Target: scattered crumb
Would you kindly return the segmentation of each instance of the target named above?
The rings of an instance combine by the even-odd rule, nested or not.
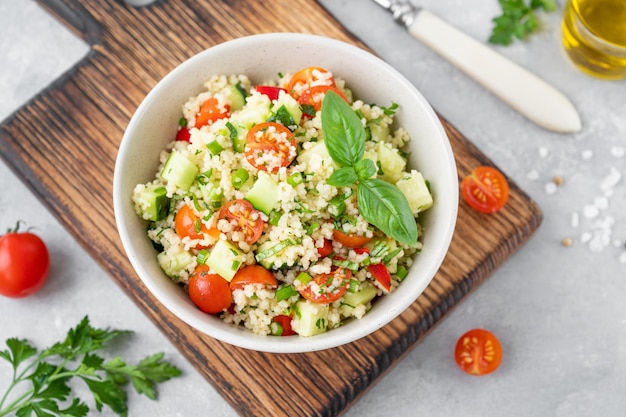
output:
[[[564,178],[560,175],[556,175],[553,179],[554,184],[558,185],[556,186],[561,186],[564,182]]]
[[[626,154],[626,148],[623,147],[613,146],[610,151],[613,156],[616,157],[624,157]]]
[[[568,247],[572,246],[573,242],[573,240],[569,237],[565,237],[567,238],[562,239],[561,243],[563,247]]]
[[[591,150],[583,150],[581,154],[582,159],[587,161],[593,158],[593,151]]]

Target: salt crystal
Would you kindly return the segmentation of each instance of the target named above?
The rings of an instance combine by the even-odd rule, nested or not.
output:
[[[599,214],[599,210],[596,206],[592,205],[586,205],[583,209],[583,214],[586,218],[590,219],[595,218]]]
[[[611,154],[616,157],[624,157],[626,154],[626,148],[622,147],[614,146],[611,149]]]
[[[579,225],[579,215],[577,212],[573,212],[571,218],[571,226],[575,228],[577,228]]]
[[[591,150],[585,150],[581,152],[581,157],[582,155],[583,160],[590,160],[593,156],[593,151]]]
[[[604,243],[601,235],[596,234],[593,237],[589,242],[588,246],[591,252],[598,253],[603,251],[606,246]]]
[[[538,150],[539,156],[543,158],[547,157],[549,154],[549,150],[545,147],[540,147]]]
[[[545,192],[550,195],[555,194],[557,190],[557,185],[553,182],[548,182],[550,183],[546,183],[544,187],[545,188]]]
[[[598,209],[603,210],[607,209],[609,206],[609,202],[608,198],[604,197],[596,197],[594,200],[594,204]]]
[[[620,255],[619,260],[620,262],[626,264],[626,252],[624,252]]]
[[[588,232],[586,232],[581,235],[580,239],[582,243],[586,243],[590,241],[592,237],[592,234]]]
[[[600,185],[602,190],[606,191],[611,189],[620,182],[621,178],[621,173],[614,167],[612,167],[611,170],[610,174],[605,177]]]
[[[537,170],[533,169],[527,173],[527,177],[529,180],[533,180],[533,181],[538,179],[539,178],[539,174]]]

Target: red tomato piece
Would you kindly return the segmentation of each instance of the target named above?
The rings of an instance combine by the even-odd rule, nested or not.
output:
[[[48,277],[50,266],[50,259],[47,247],[40,237],[30,232],[18,232],[17,227],[0,237],[0,294],[12,298],[22,298],[33,294],[42,288]]]
[[[214,122],[219,119],[224,118],[229,116],[230,107],[227,105],[220,106],[219,101],[214,97],[209,97],[201,106],[198,113],[196,115],[196,120],[195,127],[199,128],[205,125],[210,124]]]
[[[175,218],[175,230],[178,236],[182,239],[185,237],[189,237],[191,239],[204,239],[206,234],[211,234],[200,218],[196,214],[192,208],[187,204],[185,204],[177,211]]]
[[[493,333],[483,329],[472,329],[460,337],[456,345],[454,354],[456,363],[464,372],[474,375],[483,375],[488,374],[496,370],[500,365],[502,358],[502,348],[500,342]]]
[[[354,248],[358,248],[363,246],[367,244],[372,238],[355,235],[347,234],[337,229],[333,229],[333,239],[338,242],[347,247]]]
[[[231,281],[230,286],[231,291],[238,289],[243,289],[246,285],[253,284],[260,284],[272,288],[276,288],[278,285],[277,281],[272,272],[257,264],[251,264],[253,265],[248,265],[239,269]]]
[[[461,184],[461,190],[464,200],[474,209],[480,212],[487,213],[492,213],[501,209],[507,202],[509,195],[509,186],[507,181],[503,174],[495,168],[486,166],[480,166],[473,170],[472,173],[465,177]]]
[[[229,308],[232,302],[232,297],[228,281],[218,275],[209,272],[209,267],[203,264],[198,266],[189,281],[188,289],[189,295],[193,303],[202,311],[208,314],[217,314]]]
[[[333,91],[343,98],[346,103],[349,103],[348,99],[345,96],[340,90],[332,86],[320,85],[318,86],[311,87],[303,92],[298,99],[299,104],[304,105],[309,105],[313,107],[317,111],[321,111],[322,102],[325,96],[328,91]],[[306,116],[310,116],[306,113],[302,114]]]
[[[283,88],[279,87],[271,86],[256,86],[255,88],[257,92],[266,95],[269,99],[273,101],[278,99],[281,91],[287,93],[287,90]]]
[[[243,240],[248,244],[252,244],[258,240],[262,233],[265,225],[261,212],[255,209],[247,200],[240,199],[238,200],[233,200],[225,204],[221,209],[218,216],[219,220],[224,219],[234,226],[236,232],[243,232]]]
[[[329,304],[341,298],[345,293],[349,286],[349,282],[352,276],[352,272],[348,269],[342,268],[338,268],[331,273],[318,275],[312,280],[306,284],[296,289],[303,297],[312,302],[322,304]]]
[[[386,266],[382,262],[377,264],[372,264],[368,265],[368,270],[380,285],[388,292],[391,290],[391,276]]]
[[[175,140],[177,141],[181,141],[190,142],[190,132],[188,128],[184,127],[180,127],[177,132]]]
[[[291,323],[292,319],[292,317],[291,316],[283,315],[278,315],[274,317],[273,316],[272,321],[278,323],[282,328],[282,332],[279,336],[289,336],[298,334],[292,329]]]
[[[286,127],[278,123],[272,122],[265,122],[256,125],[248,131],[246,138],[245,156],[249,163],[257,169],[267,171],[273,173],[277,172],[280,167],[285,167],[291,164],[297,155],[296,140],[292,132]]]
[[[329,239],[324,239],[324,243],[322,247],[317,248],[318,254],[321,257],[325,257],[333,253],[333,248],[332,243]]]
[[[325,85],[334,86],[335,82],[334,79],[328,70],[320,67],[308,67],[298,71],[292,75],[287,87],[288,92],[295,98],[298,99],[302,93],[309,88],[318,85]]]

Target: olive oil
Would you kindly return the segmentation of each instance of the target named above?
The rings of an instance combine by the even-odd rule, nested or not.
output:
[[[568,0],[565,7],[562,27],[564,47],[571,60],[582,70],[597,77],[607,79],[621,79],[626,77],[626,0]]]

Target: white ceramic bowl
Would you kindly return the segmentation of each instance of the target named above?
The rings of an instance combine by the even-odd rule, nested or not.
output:
[[[428,285],[438,270],[449,247],[456,221],[458,202],[458,182],[455,162],[449,141],[439,120],[429,104],[413,85],[398,72],[379,58],[355,46],[328,38],[303,34],[277,33],[250,36],[216,45],[182,63],[157,84],[141,103],[129,124],[120,145],[115,168],[113,192],[115,216],[121,240],[131,263],[140,279],[161,303],[176,316],[198,330],[216,339],[241,347],[255,350],[281,353],[314,351],[343,345],[370,334],[392,320],[412,304]],[[159,154],[171,140],[181,114],[181,106],[190,97],[199,93],[205,80],[216,74],[247,74],[255,84],[273,78],[278,72],[289,73],[308,66],[323,66],[345,81],[356,97],[366,102],[387,105],[398,102],[397,123],[407,129],[411,137],[409,166],[420,170],[431,183],[435,205],[420,217],[425,229],[423,250],[398,290],[379,299],[363,319],[350,322],[341,327],[313,337],[277,337],[256,335],[249,331],[223,323],[219,318],[202,313],[196,308],[182,288],[169,280],[159,267],[155,250],[146,235],[146,223],[135,214],[131,200],[131,193],[136,184],[152,180],[158,166]]]

